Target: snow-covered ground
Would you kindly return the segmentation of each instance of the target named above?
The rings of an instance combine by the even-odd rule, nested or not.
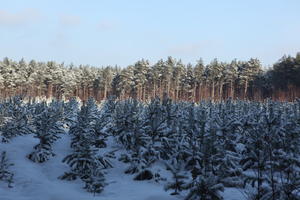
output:
[[[39,142],[32,135],[20,136],[13,139],[10,143],[6,144],[0,143],[0,151],[6,150],[10,161],[14,165],[11,169],[14,173],[14,181],[13,188],[8,188],[6,184],[0,182],[0,200],[97,200],[172,200],[185,199],[181,196],[171,196],[169,192],[164,191],[163,183],[157,183],[153,181],[134,181],[132,175],[123,174],[126,168],[126,164],[113,159],[114,168],[108,169],[105,176],[108,184],[102,193],[95,195],[87,192],[82,188],[83,184],[80,180],[74,181],[64,181],[56,178],[69,170],[69,166],[61,162],[63,158],[71,152],[70,145],[70,137],[66,134],[55,143],[53,150],[56,155],[46,162],[42,164],[31,162],[26,156],[33,150],[33,146]],[[242,200],[243,196],[241,192],[235,189],[226,188],[223,196],[225,200]],[[168,173],[164,174],[168,179]]]

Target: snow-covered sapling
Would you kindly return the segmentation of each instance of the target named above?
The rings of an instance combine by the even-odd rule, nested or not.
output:
[[[0,156],[0,180],[8,183],[8,187],[11,188],[13,183],[13,178],[14,174],[11,172],[9,168],[12,166],[13,166],[13,164],[9,162],[5,151],[3,151]]]
[[[177,195],[183,190],[186,188],[186,181],[188,178],[185,171],[182,170],[184,169],[183,165],[177,162],[178,163],[170,164],[166,164],[167,169],[171,172],[173,176],[173,180],[165,185],[165,190],[169,190],[171,189],[175,191],[170,194],[173,195]]]

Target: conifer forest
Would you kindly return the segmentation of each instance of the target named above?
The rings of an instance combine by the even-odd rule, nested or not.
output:
[[[126,181],[126,188],[138,183],[145,196],[150,190],[148,185],[143,188],[141,184],[153,184],[153,190],[160,195],[152,198],[167,199],[204,200],[239,199],[260,200],[296,200],[300,198],[300,101],[286,102],[274,101],[270,99],[263,101],[228,100],[216,102],[211,100],[197,102],[175,101],[165,95],[162,99],[158,97],[146,102],[131,98],[120,100],[112,96],[99,104],[91,97],[84,103],[72,98],[67,101],[59,100],[45,101],[27,100],[20,96],[14,96],[1,101],[0,106],[1,155],[0,160],[0,195],[9,195],[10,190],[19,189],[26,197],[30,191],[39,186],[44,196],[46,189],[38,185],[39,179],[56,180],[60,187],[73,184],[79,185],[78,190],[83,190],[92,197],[82,196],[73,199],[107,199],[107,195],[118,188],[122,190],[123,185],[116,185]],[[125,193],[120,196],[129,199],[138,199],[144,196],[129,196]],[[48,170],[46,177],[39,177],[40,168]],[[60,199],[68,199],[68,196],[58,190]],[[29,179],[26,188],[22,183],[25,179]],[[118,173],[122,178],[117,179],[113,173]],[[37,185],[29,185],[33,182]],[[36,172],[38,177],[33,176]],[[29,194],[28,199],[32,199]]]
[[[134,0],[41,0],[0,0],[0,200],[300,200],[300,0]]]
[[[142,101],[148,101],[156,97],[161,98],[166,95],[176,101],[192,101],[197,102],[203,100],[208,100],[221,101],[229,98],[237,99],[261,101],[268,98],[275,100],[286,101],[292,101],[300,96],[300,52],[295,57],[291,56],[284,56],[270,68],[263,67],[258,59],[251,59],[247,61],[234,60],[228,63],[219,61],[216,59],[212,60],[209,64],[205,64],[201,59],[194,65],[184,63],[169,56],[166,60],[159,60],[157,63],[151,64],[146,60],[141,60],[127,67],[123,68],[117,66],[97,67],[93,67],[86,65],[79,66],[60,64],[53,62],[38,62],[34,60],[27,62],[23,59],[19,61],[15,61],[5,58],[0,63],[0,85],[1,97],[5,98],[16,95],[23,95],[31,97],[39,97],[63,99],[67,99],[71,97],[78,97],[85,102],[91,96],[97,101],[105,100],[110,96],[115,96],[119,99],[133,98]]]

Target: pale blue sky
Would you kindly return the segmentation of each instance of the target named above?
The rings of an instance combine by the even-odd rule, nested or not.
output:
[[[186,63],[193,63],[202,57],[206,63],[215,58],[224,61],[229,61],[235,58],[245,60],[251,57],[259,58],[265,66],[275,62],[285,54],[295,55],[300,49],[300,0],[121,0],[6,0],[0,0],[0,58],[6,56],[17,60],[23,57],[27,60],[34,59],[41,61],[53,60],[60,62],[79,64],[88,64],[96,66],[109,65],[115,65],[126,66],[133,63],[142,58],[155,62],[159,59],[169,56],[180,58]]]

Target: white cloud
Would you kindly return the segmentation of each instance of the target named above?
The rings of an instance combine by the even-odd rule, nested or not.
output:
[[[41,17],[40,13],[37,10],[33,9],[26,9],[15,13],[9,12],[5,10],[0,10],[0,26],[9,26],[16,27],[25,25],[33,23],[38,21]]]

